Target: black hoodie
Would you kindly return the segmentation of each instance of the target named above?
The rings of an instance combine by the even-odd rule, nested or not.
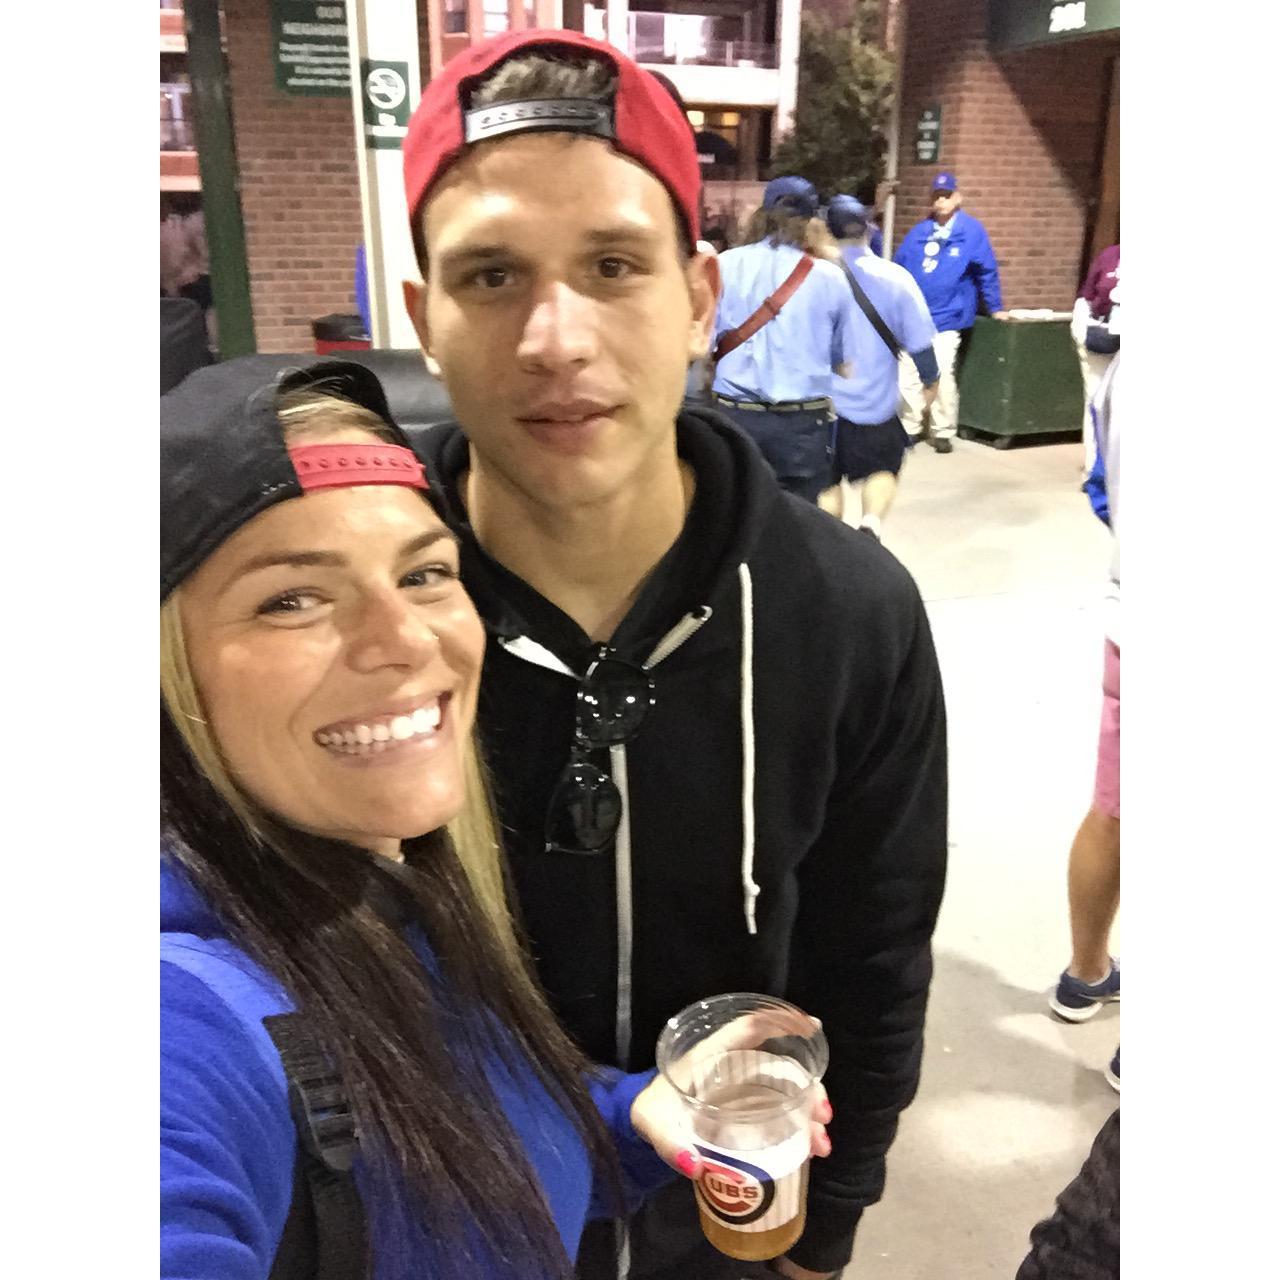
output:
[[[479,721],[521,912],[542,982],[559,1017],[593,1058],[633,1070],[650,1066],[664,1020],[698,998],[733,990],[782,995],[822,1019],[829,1040],[832,1156],[813,1162],[806,1230],[788,1256],[813,1270],[835,1270],[847,1262],[860,1211],[882,1195],[886,1152],[918,1083],[933,931],[943,889],[946,852],[946,740],[940,677],[923,603],[909,574],[876,541],[782,491],[753,444],[715,413],[685,408],[677,422],[677,449],[696,474],[696,492],[682,534],[654,571],[610,642],[623,656],[650,668],[657,699],[632,743],[597,755],[626,798],[623,821],[611,854],[594,857],[544,852],[544,828],[551,792],[569,757],[578,680],[598,648],[570,618],[483,552],[472,534],[455,484],[468,459],[467,442],[455,425],[434,428],[417,442],[463,544],[463,579],[489,629]]]

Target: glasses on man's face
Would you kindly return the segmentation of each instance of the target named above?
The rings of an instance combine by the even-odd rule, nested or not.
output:
[[[636,735],[655,699],[653,683],[646,670],[615,655],[603,645],[581,681],[576,695],[574,739],[570,759],[553,792],[546,821],[545,851],[589,855],[601,853],[614,838],[621,819],[622,799],[612,778],[585,758],[589,752],[630,742]]]

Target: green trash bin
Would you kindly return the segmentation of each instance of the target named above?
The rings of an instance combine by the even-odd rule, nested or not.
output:
[[[1008,447],[1015,437],[1062,433],[1080,435],[1085,397],[1077,356],[1067,320],[996,321],[980,315],[975,322],[959,379],[959,424],[962,435],[972,439],[974,431],[992,435],[995,447]]]

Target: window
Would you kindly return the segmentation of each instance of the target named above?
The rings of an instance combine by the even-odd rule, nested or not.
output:
[[[510,18],[508,0],[483,0],[484,29],[484,36],[489,37],[506,32],[510,26]]]
[[[467,0],[444,0],[444,33],[449,34],[466,34],[468,30]]]

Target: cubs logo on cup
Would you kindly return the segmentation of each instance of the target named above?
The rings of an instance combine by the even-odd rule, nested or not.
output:
[[[708,1212],[728,1225],[739,1226],[756,1221],[769,1211],[775,1196],[775,1183],[765,1170],[721,1152],[713,1152],[696,1144],[703,1157],[703,1170],[696,1185],[697,1192]]]

